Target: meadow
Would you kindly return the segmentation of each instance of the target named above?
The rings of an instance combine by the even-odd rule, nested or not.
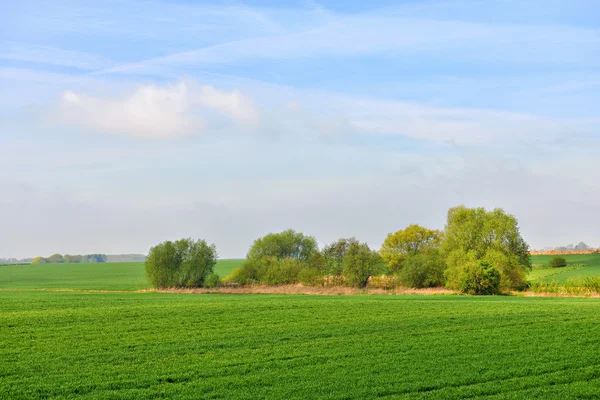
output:
[[[521,398],[597,398],[600,388],[600,298],[535,298],[511,296],[403,295],[360,295],[348,296],[184,294],[136,291],[143,277],[143,263],[124,264],[48,265],[0,268],[0,399],[106,399],[195,398],[354,399],[382,397],[410,399]],[[231,260],[218,265],[223,276],[239,264],[240,260]]]
[[[570,255],[560,255],[567,260],[567,266],[560,268],[552,268],[548,267],[548,263],[554,257],[550,255],[537,255],[530,257],[534,267],[532,271],[529,275],[529,280],[539,280],[549,282],[565,283],[570,279],[581,279],[591,277],[600,276],[600,254],[572,254]]]
[[[108,263],[86,264],[69,263],[61,264],[11,265],[0,265],[0,289],[75,289],[84,290],[139,290],[151,288],[145,278],[144,263],[138,262],[134,263]],[[233,269],[241,265],[244,260],[234,259],[218,260],[215,270],[222,278],[229,275]]]

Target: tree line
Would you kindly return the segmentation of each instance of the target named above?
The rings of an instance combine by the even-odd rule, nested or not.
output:
[[[31,264],[38,264],[61,263],[103,263],[107,261],[108,257],[104,254],[73,255],[65,254],[64,256],[60,254],[54,254],[48,257],[42,257],[40,256],[32,259]]]
[[[320,249],[314,237],[292,230],[269,234],[254,241],[247,253],[245,263],[223,279],[214,273],[217,257],[216,247],[203,240],[184,239],[173,242],[167,241],[151,248],[145,264],[146,276],[155,288],[261,284],[268,285],[295,284],[318,286],[342,285],[363,288],[369,285],[380,287],[402,286],[415,288],[444,287],[470,294],[496,294],[506,290],[523,289],[526,284],[526,274],[531,268],[528,245],[521,236],[516,218],[500,209],[487,211],[483,208],[470,208],[459,206],[450,209],[447,214],[447,222],[443,231],[427,228],[414,224],[387,235],[379,250],[372,249],[365,243],[355,238],[342,238]]]

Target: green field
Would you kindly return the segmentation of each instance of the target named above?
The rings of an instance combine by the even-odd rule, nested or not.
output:
[[[64,398],[139,399],[150,398],[321,398],[338,399],[386,397],[463,399],[472,397],[507,398],[595,398],[600,392],[600,300],[592,299],[432,296],[332,296],[200,295],[152,293],[90,293],[23,291],[0,291],[0,399]]]
[[[534,267],[528,278],[532,280],[552,281],[560,283],[565,282],[570,278],[573,279],[583,278],[596,276],[600,276],[600,254],[585,254],[581,255],[563,255],[567,261],[567,267],[561,268],[552,268],[546,267],[544,268]],[[546,266],[553,257],[549,255],[537,255],[531,257],[533,266],[541,265]],[[582,267],[573,267],[575,266],[584,266]]]
[[[0,266],[0,289],[14,288],[23,289],[63,289],[108,290],[135,290],[146,289],[150,287],[146,280],[144,270],[144,263],[100,263],[98,264],[54,264],[14,265]],[[222,278],[229,275],[233,269],[241,265],[244,260],[234,259],[218,260],[215,270]]]
[[[0,399],[123,399],[182,398],[357,399],[381,397],[415,399],[598,398],[600,388],[600,299],[444,296],[405,296],[205,295],[141,292],[134,291],[144,287],[142,263],[122,264],[70,264],[0,267]],[[217,271],[226,276],[241,260],[220,260]]]

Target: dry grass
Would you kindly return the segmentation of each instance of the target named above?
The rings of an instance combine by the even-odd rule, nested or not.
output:
[[[294,294],[317,295],[350,295],[363,294],[376,295],[387,294],[391,295],[412,294],[432,295],[441,294],[455,294],[457,292],[443,288],[428,288],[424,289],[402,288],[387,289],[377,288],[368,288],[362,289],[338,286],[328,287],[304,286],[300,284],[294,285],[281,285],[277,286],[259,285],[240,287],[200,288],[187,289],[182,288],[161,289],[157,292],[176,293],[213,294],[221,293],[222,294]]]

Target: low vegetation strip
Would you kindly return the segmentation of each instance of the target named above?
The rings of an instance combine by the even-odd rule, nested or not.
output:
[[[0,398],[17,399],[66,398],[136,399],[161,398],[195,399],[199,398],[352,399],[383,397],[414,399],[436,398],[457,399],[488,396],[492,398],[594,398],[600,391],[600,302],[590,299],[447,296],[280,296],[188,295],[160,293],[108,293],[24,292],[0,292]]]

